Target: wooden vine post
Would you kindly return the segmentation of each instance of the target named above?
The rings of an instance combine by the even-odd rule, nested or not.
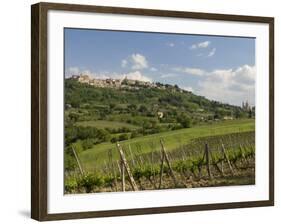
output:
[[[221,167],[221,171],[224,176],[224,159],[222,159],[220,163]],[[224,158],[224,157],[223,156],[223,158]]]
[[[131,145],[129,143],[129,149],[130,155],[132,162],[133,166],[135,167],[136,164],[135,163],[134,157],[131,149]]]
[[[224,156],[224,157],[226,160],[229,168],[232,174],[233,175],[234,175],[234,171],[232,167],[227,154],[226,155],[226,151],[223,142],[221,145],[222,152]]]
[[[77,154],[73,146],[71,146],[72,150],[78,165],[81,175],[85,174],[84,173],[82,166],[80,162]]]
[[[218,161],[217,163],[216,160],[211,151],[209,151],[210,153],[211,160],[213,161],[213,165],[216,170],[220,173],[221,177],[224,177],[223,167],[222,169],[223,165],[222,164],[221,169],[218,165]]]
[[[162,180],[164,165],[164,156],[162,152],[162,149],[160,155],[161,156],[161,160],[160,171],[160,175],[159,184],[158,188],[160,189],[162,184]]]
[[[210,153],[209,148],[207,142],[205,145],[205,149],[206,163],[207,171],[210,179],[214,178],[213,177],[212,172],[211,174],[210,161]]]
[[[201,178],[202,172],[202,167],[204,160],[205,162],[206,150],[204,150],[203,156],[201,161],[202,161],[202,164],[200,161],[199,167],[198,165],[198,169],[199,173],[198,171],[198,177]]]
[[[161,160],[161,164],[160,177],[159,190],[161,187],[163,173],[164,163],[165,160],[167,164],[170,172],[170,174],[173,180],[175,186],[176,186],[177,188],[178,184],[176,177],[172,168],[170,162],[168,155],[166,152],[163,141],[164,140],[160,139],[161,149],[161,155],[162,153]]]
[[[118,191],[118,185],[116,171],[113,163],[112,156],[112,147],[108,152],[108,158],[111,169],[111,171],[113,175],[114,179],[115,191]]]
[[[122,186],[121,184],[122,188],[122,191],[125,192],[126,185],[125,180],[125,167],[123,161],[122,163],[122,159],[120,162],[121,170]]]
[[[123,183],[123,177],[125,182],[125,175],[124,170],[126,170],[126,172],[129,178],[129,181],[133,190],[136,191],[138,190],[138,188],[135,182],[129,166],[126,159],[124,152],[120,144],[117,141],[117,148],[119,152],[121,161],[121,166],[122,180]]]

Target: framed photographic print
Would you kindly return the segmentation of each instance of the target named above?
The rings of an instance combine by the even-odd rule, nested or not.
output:
[[[32,218],[42,221],[49,220],[131,215],[264,206],[272,206],[274,202],[274,18],[143,9],[48,3],[39,3],[32,6],[32,190]]]

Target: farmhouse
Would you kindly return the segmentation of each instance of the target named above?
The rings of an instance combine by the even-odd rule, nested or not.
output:
[[[233,120],[233,117],[231,116],[224,116],[223,119],[226,120]]]
[[[163,118],[164,117],[164,113],[160,111],[158,111],[157,114],[158,118]]]

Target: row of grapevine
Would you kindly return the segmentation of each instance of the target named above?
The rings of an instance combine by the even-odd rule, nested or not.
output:
[[[133,153],[129,146],[121,146],[128,166],[130,170],[130,176],[124,169],[122,162],[113,160],[112,155],[112,149],[108,151],[108,160],[105,159],[103,167],[97,167],[93,172],[84,172],[74,173],[65,179],[65,193],[72,193],[118,191],[130,191],[135,189],[132,186],[132,178],[136,185],[136,189],[141,190],[145,190],[175,188],[183,188],[203,186],[211,186],[216,185],[216,180],[242,176],[248,172],[254,173],[255,159],[255,141],[254,132],[247,132],[234,134],[201,138],[195,140],[188,144],[184,144],[180,147],[171,151],[165,151],[154,148],[155,144],[151,143],[151,153],[141,154],[141,147]],[[163,147],[166,143],[163,139]],[[167,160],[162,156],[167,156]]]

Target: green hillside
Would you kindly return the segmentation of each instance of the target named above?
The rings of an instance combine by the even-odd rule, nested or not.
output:
[[[145,136],[135,138],[119,142],[122,144],[123,148],[127,149],[130,147],[134,155],[143,154],[152,151],[156,150],[160,150],[160,139],[164,139],[166,149],[169,151],[173,150],[185,145],[189,144],[191,140],[203,137],[215,136],[219,136],[227,134],[248,132],[256,130],[255,129],[254,119],[246,119],[244,120],[226,121],[210,125],[205,125],[189,128],[171,131]],[[117,149],[115,144],[107,142],[95,145],[90,149],[84,151],[80,153],[80,158],[86,170],[92,170],[93,168],[103,164],[104,162],[108,160],[108,151],[111,150],[112,152],[113,159],[117,159],[119,158]]]
[[[167,85],[157,83],[152,87],[136,82],[132,85],[127,84],[120,88],[103,88],[80,83],[76,80],[72,79],[65,79],[65,150],[66,168],[71,170],[75,163],[72,154],[71,147],[74,146],[84,164],[89,164],[94,160],[103,162],[109,148],[114,148],[117,141],[122,142],[126,145],[129,145],[134,152],[145,153],[151,150],[152,145],[158,144],[160,138],[164,138],[168,151],[176,148],[181,144],[186,144],[192,139],[200,137],[250,131],[254,130],[254,112],[243,109],[239,107],[210,100],[181,89],[177,86]]]

